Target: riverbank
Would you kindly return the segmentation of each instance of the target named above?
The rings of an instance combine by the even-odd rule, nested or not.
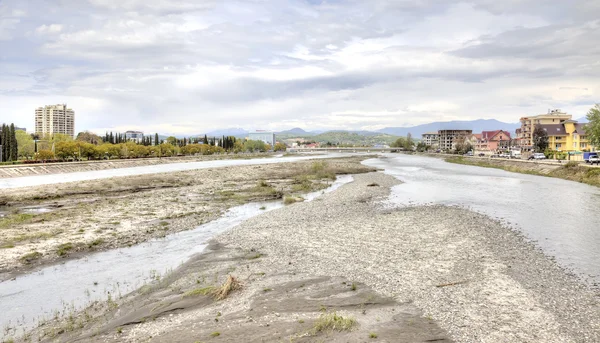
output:
[[[579,182],[595,186],[600,187],[600,168],[595,168],[583,166],[576,162],[566,162],[562,165],[526,162],[517,160],[495,159],[483,159],[458,156],[459,157],[446,157],[445,162],[482,167],[499,169],[514,172],[542,176],[559,178],[567,180]]]
[[[148,166],[168,164],[231,159],[265,158],[274,156],[274,153],[242,153],[238,154],[222,154],[191,156],[181,156],[158,158],[117,159],[111,160],[97,160],[73,162],[49,163],[8,165],[0,166],[0,178],[10,178],[39,175],[61,174],[66,173],[91,171]]]
[[[271,200],[313,191],[327,187],[338,174],[352,174],[366,172],[373,170],[360,164],[361,158],[354,157],[319,161],[307,161],[276,164],[207,169],[84,181],[19,189],[0,190],[0,202],[4,216],[0,220],[0,281],[48,264],[62,262],[70,258],[79,258],[90,252],[134,245],[180,231],[189,230],[219,217],[230,207],[253,201]]]
[[[165,278],[122,299],[94,305],[86,313],[60,323],[49,323],[32,333],[50,341],[122,342],[221,341],[316,342],[379,341],[532,342],[600,342],[600,313],[597,292],[584,286],[520,235],[488,217],[457,207],[429,206],[390,208],[385,202],[397,180],[381,173],[355,175],[355,181],[309,203],[299,203],[255,217],[215,238],[211,252],[196,257]],[[221,285],[229,285],[232,291],[222,300],[215,300]]]

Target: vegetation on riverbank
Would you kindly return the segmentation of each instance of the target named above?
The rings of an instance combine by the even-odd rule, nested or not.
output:
[[[592,168],[583,166],[576,162],[570,162],[552,169],[545,168],[541,168],[539,164],[531,163],[526,164],[518,161],[496,160],[483,160],[461,157],[447,157],[445,161],[451,163],[475,166],[500,169],[512,172],[558,178],[588,184],[594,186],[600,187],[600,168]]]

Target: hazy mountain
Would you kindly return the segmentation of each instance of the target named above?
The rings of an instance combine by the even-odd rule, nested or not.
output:
[[[292,129],[283,131],[276,133],[285,135],[289,134],[296,135],[306,135],[311,134],[301,128],[294,128]]]
[[[236,137],[246,137],[248,134],[250,132],[242,128],[228,128],[226,129],[220,129],[208,132],[207,133],[198,135],[199,136],[204,136],[205,134],[209,137],[235,136]]]
[[[589,122],[586,117],[585,115],[584,117],[578,118],[580,119],[575,119],[577,122],[582,123],[587,123]]]
[[[433,122],[435,123],[424,124],[411,127],[387,127],[377,131],[379,132],[399,136],[405,136],[409,133],[416,138],[420,138],[423,133],[428,132],[433,132],[445,129],[468,129],[473,130],[473,133],[479,133],[483,131],[504,130],[510,132],[512,136],[515,134],[515,130],[520,127],[520,123],[506,123],[498,121],[494,119],[478,119],[480,120],[465,121]]]

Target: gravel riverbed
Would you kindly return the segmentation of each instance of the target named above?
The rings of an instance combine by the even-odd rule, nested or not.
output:
[[[456,342],[600,342],[600,310],[598,292],[585,287],[516,232],[487,217],[462,208],[435,206],[426,206],[391,209],[383,205],[391,187],[399,182],[381,172],[355,176],[355,181],[313,202],[297,204],[253,218],[218,237],[217,241],[229,247],[255,250],[265,254],[263,263],[271,270],[278,270],[291,263],[299,274],[341,276],[364,283],[378,292],[399,302],[412,302],[423,311],[425,316],[433,318]]]

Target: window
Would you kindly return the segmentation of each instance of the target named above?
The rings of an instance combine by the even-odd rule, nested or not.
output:
[[[580,147],[583,149],[587,148],[587,143],[582,143],[581,142]]]
[[[572,142],[574,143],[572,144],[574,149],[578,148],[577,147],[577,143],[576,142]]]
[[[573,133],[573,139],[576,140],[578,136],[577,133]]]
[[[556,144],[555,148],[558,149],[562,148],[561,147],[561,144],[559,143],[557,144]]]

